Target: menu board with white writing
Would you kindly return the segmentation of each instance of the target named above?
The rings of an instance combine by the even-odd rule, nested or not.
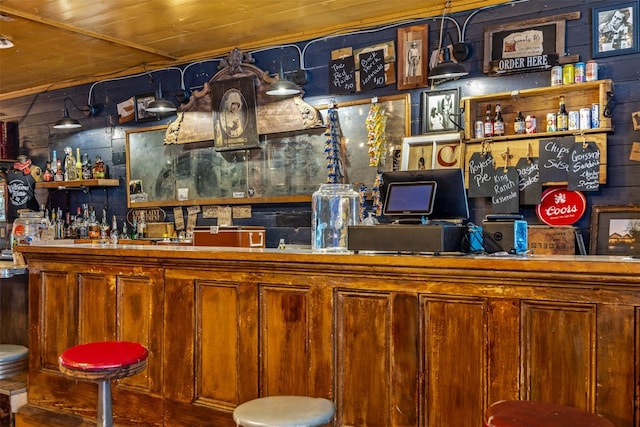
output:
[[[585,142],[584,144],[580,143],[575,143],[572,151],[570,155],[570,165],[568,181],[568,190],[577,191],[597,191],[599,188],[600,166],[600,152],[599,148],[595,142]]]
[[[384,51],[381,49],[374,51],[360,54],[359,57],[360,79],[360,86],[361,90],[367,90],[386,85]]]
[[[352,93],[356,91],[355,70],[355,62],[353,56],[349,56],[331,61],[329,68],[329,92],[336,95],[343,94]]]
[[[536,205],[541,202],[542,188],[540,178],[538,157],[526,157],[519,159],[516,167],[518,174],[518,180],[520,196],[520,205]]]
[[[575,143],[574,137],[560,137],[562,138],[545,139],[539,140],[539,157],[540,179],[542,183],[549,182],[566,182],[568,177],[570,160],[570,154]]]
[[[489,152],[483,153],[477,152],[472,154],[468,164],[468,196],[472,198],[479,197],[491,197],[493,194],[493,180],[495,165],[492,154]]]
[[[507,167],[500,167],[496,169],[494,173],[492,203],[492,212],[497,213],[510,214],[519,212],[519,197],[518,176],[517,169],[512,166]]]

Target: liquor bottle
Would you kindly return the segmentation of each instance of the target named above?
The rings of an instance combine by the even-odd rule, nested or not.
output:
[[[87,153],[84,153],[82,159],[82,177],[87,180],[92,178],[92,166]]]
[[[64,175],[62,169],[61,160],[57,159],[54,165],[55,170],[54,177],[54,181],[58,182],[60,181],[64,181]]]
[[[53,180],[54,175],[51,166],[51,162],[47,160],[46,164],[45,169],[42,176],[44,182],[52,182]]]
[[[64,152],[65,150],[64,169],[64,181],[72,181],[77,179],[76,170],[75,166],[76,162],[73,155],[73,151],[71,147],[65,147]]]
[[[568,131],[568,114],[566,108],[564,96],[560,96],[559,108],[556,119],[556,123],[557,123],[556,127],[558,131]]]
[[[524,134],[525,132],[525,120],[523,116],[522,115],[521,111],[518,111],[516,117],[515,115],[514,124],[514,133],[517,134]]]
[[[137,224],[138,229],[137,230],[137,238],[144,238],[146,233],[146,225],[145,216],[144,212],[141,212],[140,219]]]
[[[123,228],[122,230],[121,239],[125,240],[130,238],[127,228],[127,224],[126,217],[123,222]]]
[[[117,244],[118,242],[118,233],[117,220],[116,215],[112,215],[112,221],[110,233],[110,240],[112,244]]]
[[[504,120],[503,119],[501,111],[501,107],[499,103],[496,103],[495,110],[495,115],[494,124],[493,126],[494,132],[493,132],[495,136],[503,136],[505,132]]]
[[[83,179],[83,171],[81,158],[80,153],[80,148],[77,148],[76,155],[76,161],[75,165],[76,173],[76,179],[81,180]]]
[[[106,177],[106,168],[104,163],[99,155],[96,155],[95,163],[93,169],[93,174],[92,174],[94,179],[102,179]]]
[[[484,131],[485,137],[492,137],[494,134],[494,124],[492,114],[491,105],[487,105],[487,106],[484,125]]]
[[[102,219],[100,225],[100,238],[106,241],[109,237],[109,234],[110,230],[108,225],[107,222],[107,214],[106,209],[103,208],[102,217]]]

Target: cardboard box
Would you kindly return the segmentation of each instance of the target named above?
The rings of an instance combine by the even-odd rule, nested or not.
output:
[[[576,254],[576,239],[575,232],[576,228],[572,226],[558,226],[536,225],[528,225],[528,249],[532,254],[547,255],[572,255]]]
[[[174,234],[174,224],[169,222],[160,222],[156,223],[146,223],[146,238],[172,238]]]

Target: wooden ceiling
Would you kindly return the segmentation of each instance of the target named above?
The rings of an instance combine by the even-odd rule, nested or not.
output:
[[[321,0],[312,1],[292,0],[269,1],[241,0],[0,0],[0,34],[14,43],[14,47],[0,50],[0,100],[51,90],[154,69],[224,56],[235,47],[247,51],[325,36],[393,22],[438,16],[444,12],[445,0]],[[509,0],[449,0],[446,13],[451,14],[495,4],[505,3]]]

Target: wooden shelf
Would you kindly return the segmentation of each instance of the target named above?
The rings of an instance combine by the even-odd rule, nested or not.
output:
[[[87,180],[61,181],[45,182],[40,182],[36,183],[36,188],[57,189],[73,188],[94,187],[116,187],[120,184],[118,179],[89,179]]]
[[[549,137],[564,135],[571,135],[592,132],[610,132],[614,129],[611,118],[604,117],[603,113],[613,89],[613,82],[609,79],[596,81],[518,90],[462,98],[461,103],[464,111],[465,129],[465,139],[469,142],[480,142],[485,139],[474,137],[475,121],[484,121],[487,103],[494,108],[496,103],[500,103],[505,124],[505,136],[488,138],[494,140],[504,140]],[[558,112],[559,98],[563,94],[565,98],[567,111],[577,111],[581,108],[590,108],[592,104],[598,103],[600,109],[599,128],[548,133],[539,131],[546,131],[546,114]],[[513,129],[514,118],[518,111],[522,112],[523,116],[536,115],[538,133],[534,134],[515,135]]]

